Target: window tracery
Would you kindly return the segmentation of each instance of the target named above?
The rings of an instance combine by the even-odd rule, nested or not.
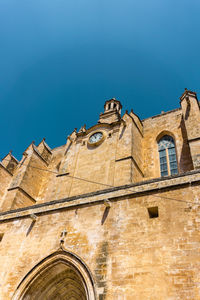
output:
[[[158,141],[158,147],[160,163],[160,170],[162,178],[164,176],[165,176],[178,174],[178,170],[175,145],[173,138],[171,136],[165,135]]]

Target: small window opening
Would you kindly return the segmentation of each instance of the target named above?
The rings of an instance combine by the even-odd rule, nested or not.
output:
[[[0,233],[0,243],[2,241],[4,234],[5,233]]]
[[[109,133],[108,136],[111,137],[112,135],[112,133]]]
[[[116,103],[114,103],[113,108],[116,108]]]
[[[149,218],[158,218],[159,216],[158,209],[157,205],[156,207],[151,207],[147,208],[148,210]]]
[[[108,104],[108,109],[112,108],[111,107],[111,103]]]

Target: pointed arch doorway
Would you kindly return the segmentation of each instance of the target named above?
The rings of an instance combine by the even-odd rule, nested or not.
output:
[[[37,265],[27,274],[19,285],[13,297],[13,300],[94,300],[97,298],[95,296],[94,285],[91,274],[87,267],[78,257],[73,254],[69,252],[63,251],[59,251],[51,255],[46,258]]]

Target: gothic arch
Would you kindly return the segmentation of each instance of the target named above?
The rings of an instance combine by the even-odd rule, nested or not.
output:
[[[164,136],[166,135],[171,136],[174,140],[174,142],[176,142],[176,138],[174,134],[171,132],[167,130],[165,130],[161,132],[157,135],[156,139],[156,143]]]
[[[94,281],[88,268],[80,258],[72,253],[67,251],[59,250],[45,258],[32,269],[23,279],[20,283],[15,292],[13,296],[12,300],[72,300],[96,300],[94,285]]]

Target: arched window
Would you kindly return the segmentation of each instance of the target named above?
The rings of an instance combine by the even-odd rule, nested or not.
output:
[[[160,168],[161,176],[165,176],[177,174],[178,173],[177,160],[176,155],[175,144],[173,139],[171,136],[165,135],[158,141],[158,147],[160,162]]]

